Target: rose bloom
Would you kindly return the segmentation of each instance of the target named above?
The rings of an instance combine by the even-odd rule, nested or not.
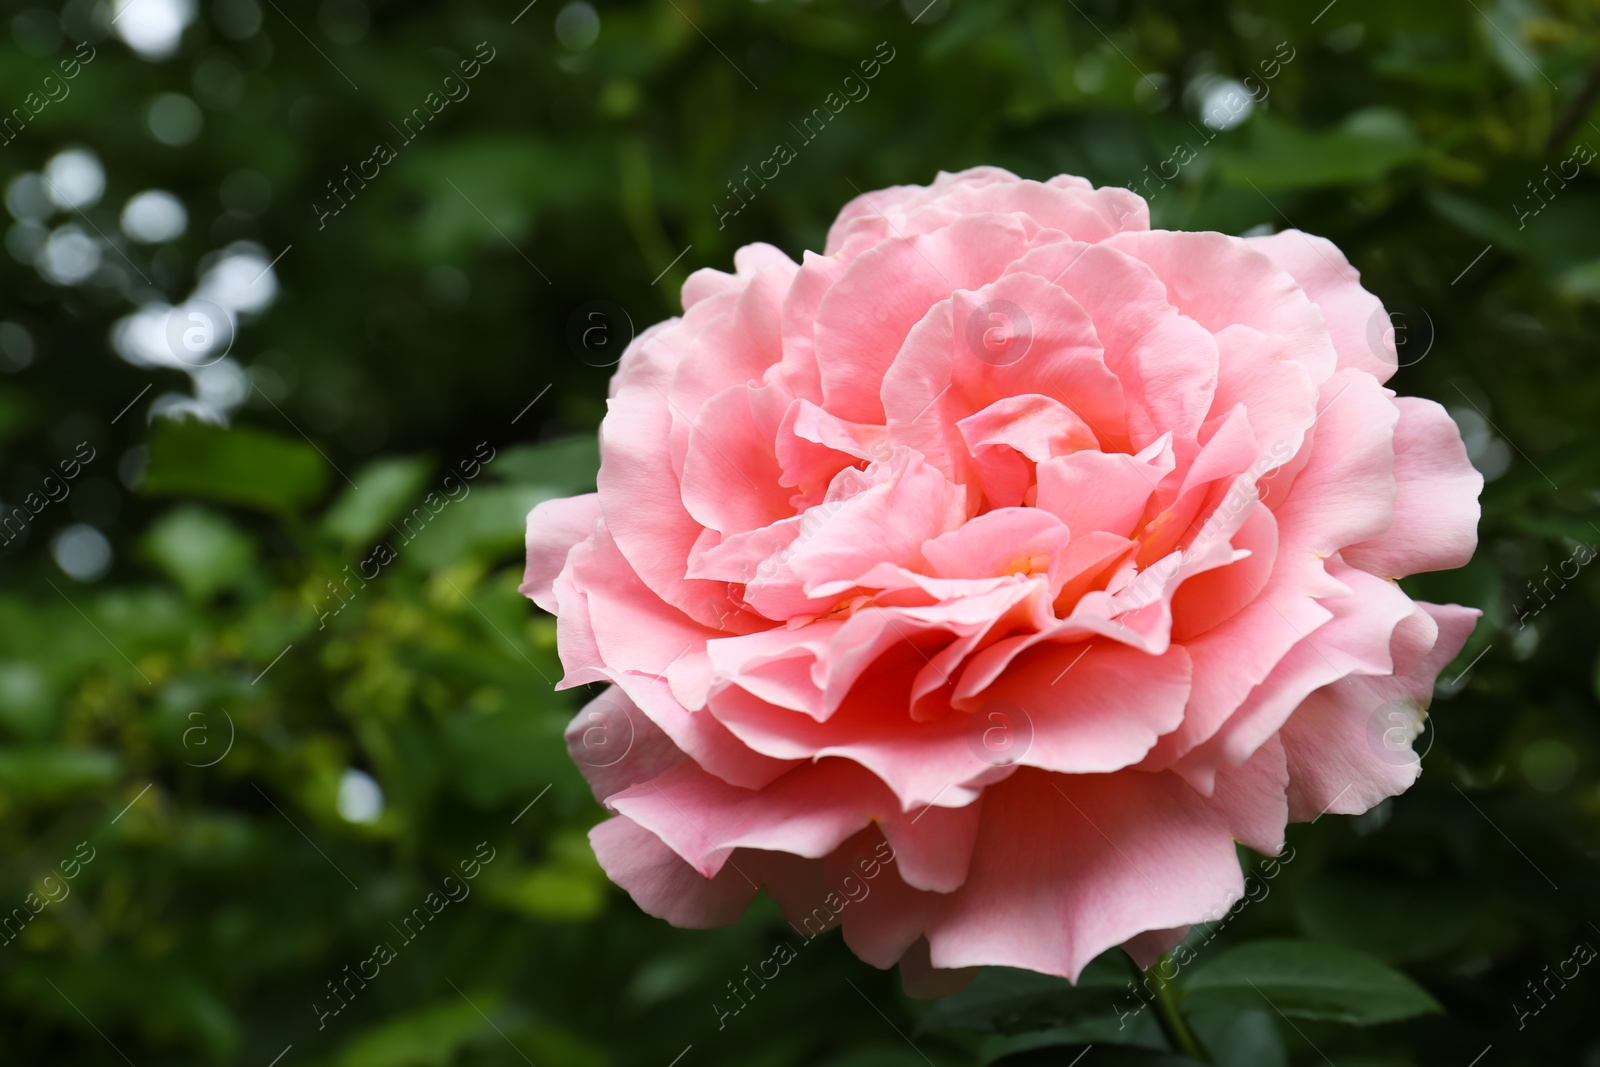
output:
[[[1236,841],[1267,855],[1282,849],[1286,822],[1364,810],[1407,788],[1421,772],[1412,749],[1438,673],[1462,648],[1479,612],[1412,601],[1394,579],[1465,564],[1475,549],[1481,483],[1444,408],[1385,389],[1397,359],[1387,315],[1334,245],[1295,230],[1261,238],[1151,230],[1141,197],[1065,175],[1040,183],[984,167],[857,197],[799,264],[768,244],[739,249],[734,274],[701,269],[683,285],[684,312],[634,339],[611,382],[596,493],[542,503],[528,516],[526,594],[556,617],[565,687],[609,682],[571,724],[568,746],[611,816],[590,833],[601,866],[646,912],[687,928],[733,923],[762,889],[806,935],[837,924],[854,953],[879,968],[900,963],[908,989],[936,994],[975,965],[1008,965],[1075,979],[1088,960],[1118,944],[1145,966],[1243,893]]]

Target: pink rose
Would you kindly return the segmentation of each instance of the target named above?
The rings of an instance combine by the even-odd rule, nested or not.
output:
[[[1119,943],[1145,965],[1244,891],[1234,843],[1278,853],[1287,821],[1361,811],[1407,788],[1420,772],[1411,749],[1439,671],[1463,646],[1478,612],[1411,601],[1394,578],[1463,565],[1474,552],[1481,482],[1443,408],[1383,388],[1397,361],[1383,308],[1332,243],[1297,231],[1246,240],[1217,233],[1152,231],[1139,196],[1065,175],[1040,183],[981,168],[854,199],[830,229],[826,253],[795,262],[766,244],[739,250],[736,275],[701,269],[683,286],[684,316],[651,327],[630,346],[612,383],[596,494],[543,503],[529,515],[525,593],[556,617],[566,686],[611,683],[572,723],[568,745],[612,817],[590,833],[601,865],[649,913],[690,928],[730,923],[765,888],[804,935],[839,923],[852,950],[878,968],[902,962],[909,985],[934,991],[951,970],[1001,964],[1075,978],[1090,958]]]

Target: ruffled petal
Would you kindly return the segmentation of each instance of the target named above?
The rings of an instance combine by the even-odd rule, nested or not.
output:
[[[601,514],[598,493],[545,501],[537,505],[527,516],[525,545],[526,559],[524,579],[517,589],[542,609],[553,614],[557,610],[553,584],[563,567],[572,548],[590,535]]]
[[[1391,324],[1379,299],[1360,286],[1360,275],[1333,242],[1291,228],[1272,235],[1243,239],[1247,245],[1268,255],[1274,263],[1294,277],[1322,312],[1338,358],[1338,368],[1355,367],[1373,375],[1380,383],[1388,381],[1398,365]]]
[[[686,759],[684,752],[617,686],[609,686],[583,707],[568,725],[564,735],[569,754],[589,784],[596,800],[603,803],[608,797],[638,783],[654,778]]]
[[[1426,399],[1404,397],[1393,400],[1400,413],[1394,432],[1394,474],[1396,486],[1393,521],[1381,535],[1341,550],[1346,561],[1382,577],[1403,577],[1411,574],[1462,567],[1470,560],[1476,548],[1483,477],[1472,467],[1455,423],[1440,405]]]
[[[1438,674],[1461,650],[1481,613],[1475,609],[1425,604],[1393,631],[1393,656],[1397,664],[1415,663],[1413,670],[1388,676],[1350,678],[1312,692],[1291,715],[1280,734],[1287,757],[1291,781],[1288,795],[1293,819],[1304,822],[1324,813],[1357,814],[1408,788],[1421,773],[1421,758],[1410,746],[1422,728]]]
[[[865,827],[876,824],[893,848],[901,877],[916,888],[948,892],[962,885],[979,822],[981,802],[961,807],[929,807],[910,814],[903,812],[893,796],[876,777],[849,761],[833,759],[797,767],[760,790],[740,790],[686,762],[609,798],[607,805],[654,833],[704,877],[714,877],[737,849],[756,849],[811,858],[825,858]]]
[[[967,882],[941,910],[928,933],[932,965],[941,968],[992,965],[1020,967],[1075,980],[1085,965],[1102,952],[1147,930],[1173,928],[1204,920],[1221,905],[1242,893],[1243,881],[1232,838],[1222,814],[1174,775],[1128,771],[1107,775],[1053,775],[1027,769],[986,790],[983,822]]]
[[[596,857],[609,879],[627,891],[642,911],[680,927],[699,929],[728,925],[739,919],[759,888],[730,866],[711,879],[704,878],[650,832],[621,816],[604,821],[588,832]]]

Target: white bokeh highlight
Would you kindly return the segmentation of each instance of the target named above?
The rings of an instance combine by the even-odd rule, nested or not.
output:
[[[99,242],[75,225],[68,224],[52,232],[35,256],[35,266],[46,280],[60,286],[77,286],[88,280],[99,268],[102,261],[102,254]]]
[[[184,31],[196,14],[195,0],[113,0],[112,31],[142,58],[153,62],[167,59],[177,52]]]
[[[346,770],[340,781],[337,802],[337,806],[340,816],[349,822],[359,824],[370,824],[378,821],[383,811],[384,801],[382,790],[376,780],[362,770],[352,768]]]
[[[165,190],[146,190],[129,199],[122,211],[120,223],[123,232],[133,241],[148,244],[162,243],[179,237],[187,230],[188,214],[181,200]]]
[[[52,539],[51,553],[54,560],[65,574],[79,582],[94,582],[109,572],[112,560],[112,548],[106,537],[95,527],[84,524],[74,524],[65,528]]]
[[[64,210],[81,210],[91,207],[98,202],[104,193],[106,185],[106,176],[104,168],[97,156],[87,149],[73,148],[59,153],[49,160],[43,170],[42,185],[44,193],[55,206]]]

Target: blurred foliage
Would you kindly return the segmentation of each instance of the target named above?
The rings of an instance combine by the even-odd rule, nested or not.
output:
[[[10,213],[0,289],[0,502],[26,511],[0,538],[0,915],[0,1059],[18,1064],[653,1065],[1069,1064],[1180,1063],[1154,1007],[1121,1026],[1131,973],[1109,953],[1079,985],[996,969],[950,1001],[915,1003],[830,937],[720,1028],[714,1001],[789,932],[768,901],[727,931],[678,931],[640,914],[597,870],[583,834],[601,816],[560,742],[577,695],[555,693],[554,624],[517,595],[523,517],[532,504],[591,483],[609,365],[629,336],[675,310],[678,284],[751,240],[817,250],[836,209],[857,192],[987,162],[1039,179],[1064,170],[1150,194],[1157,225],[1246,233],[1296,226],[1338,242],[1392,311],[1405,364],[1392,385],[1449,405],[1487,477],[1480,554],[1464,571],[1407,582],[1415,595],[1482,606],[1486,618],[1439,688],[1423,781],[1367,815],[1293,828],[1294,860],[1178,973],[1165,995],[1218,1064],[1469,1064],[1599,1063],[1592,969],[1551,981],[1600,938],[1600,731],[1594,574],[1575,561],[1596,541],[1599,279],[1600,13],[1580,0],[1241,2],[1054,0],[651,0],[635,3],[200,0],[18,0],[0,51],[0,169]],[[159,351],[164,309],[197,294],[235,311],[225,360]],[[412,940],[399,927],[482,847],[495,857]],[[813,141],[796,128],[872,56],[892,56]],[[152,188],[175,195],[187,225],[160,238],[123,206]],[[781,141],[797,153],[765,186],[741,184]],[[85,173],[59,161],[73,147],[93,154],[104,188],[80,198]],[[350,979],[379,942],[396,954],[369,983]],[[165,12],[191,16],[169,56],[158,55]],[[398,127],[426,106],[420,134]]]

